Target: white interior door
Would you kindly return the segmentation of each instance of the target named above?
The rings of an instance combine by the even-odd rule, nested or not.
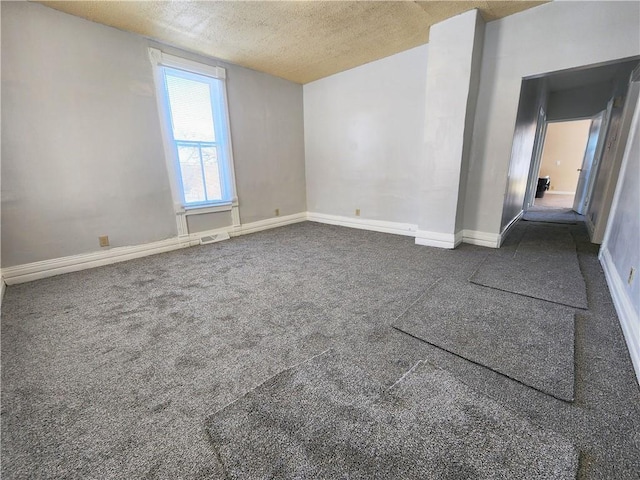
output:
[[[603,121],[604,111],[598,114],[593,118],[590,129],[584,159],[581,168],[578,169],[580,173],[576,189],[576,193],[574,199],[573,210],[582,215],[586,212],[588,200],[588,190],[590,177],[600,138],[600,133]]]
[[[533,150],[532,159],[523,209],[526,211],[534,204],[534,199],[537,188],[538,179],[542,157],[542,153],[547,129],[546,117],[546,113],[543,107],[541,107],[538,116],[537,127]]]

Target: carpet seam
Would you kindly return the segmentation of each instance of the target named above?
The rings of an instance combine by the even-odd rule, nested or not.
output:
[[[467,280],[467,281],[471,282],[471,280],[476,274],[480,269],[487,259],[490,257],[491,253],[487,253],[484,257],[479,263],[477,267]]]
[[[414,301],[399,315],[392,321],[394,322],[398,321],[402,316],[403,316],[417,303],[433,288],[440,282],[444,279],[440,277],[427,287],[422,294],[420,294],[418,298]]]
[[[393,328],[404,334],[444,351],[464,360],[494,372],[500,375],[539,392],[561,401],[568,403],[573,403],[575,400],[575,390],[574,393],[574,397],[570,399],[561,398],[551,393],[527,384],[502,372],[473,360],[433,343],[419,337],[403,330],[400,328],[392,325]],[[574,327],[575,325],[575,314],[574,316]],[[574,369],[575,367],[575,359],[574,361]],[[574,376],[574,383],[575,381],[575,374]]]
[[[580,254],[578,251],[578,244],[575,236],[570,227],[569,229],[569,233],[574,241],[574,245],[578,266],[579,271],[583,281],[585,285],[585,295],[587,306],[584,310],[589,311],[589,291],[587,288],[587,282],[580,259]]]
[[[264,381],[247,391],[237,398],[233,400],[221,408],[217,410],[211,414],[206,417],[209,418],[219,413],[223,410],[231,406],[268,382],[274,378],[284,373],[292,370],[310,361],[323,355],[332,350],[332,348],[327,348],[327,349],[302,361],[298,363],[285,368],[264,380]]]
[[[525,229],[514,251],[512,258],[515,259],[516,257],[521,244],[526,235],[529,228],[529,225],[525,225]]]
[[[228,471],[228,469],[223,460],[219,450],[216,445],[213,439],[209,430],[205,424],[205,432],[207,436],[208,442],[210,446],[214,452],[215,456],[221,467],[223,471],[226,480],[232,480],[232,479]]]
[[[329,348],[321,352],[291,366],[287,367],[273,375],[235,399],[216,411],[206,416],[204,421],[205,431],[207,435],[209,445],[213,449],[214,453],[224,472],[226,480],[232,480],[227,467],[223,460],[218,447],[212,436],[207,424],[210,419],[225,409],[233,405],[239,401],[245,398],[250,394],[274,378],[281,374],[303,365],[303,364],[321,356],[333,349]]]
[[[504,403],[497,398],[488,393],[479,391],[474,387],[465,381],[453,372],[431,362],[426,360],[417,362],[428,366],[433,369],[441,371],[450,376],[470,390],[476,395],[480,397],[484,397],[500,405],[500,407],[509,412],[516,417],[520,417],[531,423],[532,426],[542,431],[548,431],[566,441],[574,449],[579,461],[580,457],[583,453],[582,449],[571,439],[564,434],[552,428],[544,426],[538,423],[535,418],[524,412],[513,408],[509,405]],[[550,396],[555,399],[568,403],[569,402],[527,385],[522,382],[515,380],[515,381],[535,390]],[[398,329],[401,333],[405,333],[410,336],[412,335]],[[506,377],[512,379],[506,375],[500,374]],[[454,353],[452,355],[460,356]],[[464,360],[469,360],[463,357]],[[470,360],[471,363],[476,363]],[[576,473],[576,479],[578,478]]]
[[[423,363],[423,360],[420,360],[417,362],[408,370],[395,382],[389,387],[388,387],[386,391],[389,392],[407,376],[412,372],[422,363]]]
[[[469,282],[473,284],[478,286],[495,290],[532,299],[542,301],[553,304],[580,310],[587,311],[589,310],[588,306],[584,307],[554,301],[520,293],[507,290],[492,286],[482,284],[477,282],[470,278]],[[588,297],[587,299],[587,305],[588,303]]]

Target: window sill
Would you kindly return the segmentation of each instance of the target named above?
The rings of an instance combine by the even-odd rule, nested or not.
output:
[[[187,215],[214,213],[231,211],[233,206],[232,201],[213,205],[183,206],[179,206],[176,213]]]

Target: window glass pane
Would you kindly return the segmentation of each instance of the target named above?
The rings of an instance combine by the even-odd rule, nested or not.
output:
[[[210,147],[202,147],[202,154],[203,166],[207,195],[207,200],[222,200],[222,195],[220,181],[220,173],[217,155],[217,151],[216,147],[212,146]]]
[[[184,140],[215,141],[214,122],[213,122],[210,86],[208,82],[185,78],[181,72],[165,68],[165,75],[173,127],[173,135],[175,140]]]
[[[204,74],[163,66],[162,70],[164,82],[163,95],[167,103],[167,111],[170,122],[171,140],[175,148],[178,164],[175,172],[180,171],[182,201],[184,206],[224,202],[230,201],[233,194],[232,177],[227,156],[229,136],[225,107],[225,94],[223,81]]]
[[[199,152],[199,148],[196,146],[177,145],[178,154],[184,194],[185,203],[202,202],[206,201],[205,190]]]

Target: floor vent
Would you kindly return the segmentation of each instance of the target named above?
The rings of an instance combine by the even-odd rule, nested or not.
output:
[[[217,234],[204,236],[200,238],[200,244],[203,245],[214,243],[221,241],[226,240],[230,238],[229,234],[226,232],[222,232]]]

